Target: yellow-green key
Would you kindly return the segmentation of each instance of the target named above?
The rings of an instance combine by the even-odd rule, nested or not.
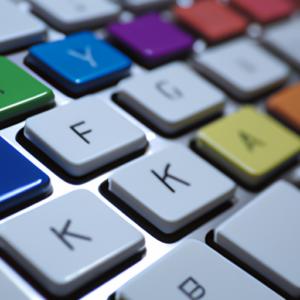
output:
[[[0,128],[2,128],[16,122],[20,121],[33,114],[46,109],[53,107],[55,103],[54,100],[54,95],[52,91],[19,67],[4,57],[0,57]]]
[[[197,135],[197,145],[201,151],[223,167],[246,185],[252,187],[261,184],[292,161],[300,151],[300,140],[298,136],[271,117],[256,111],[252,106],[246,106],[235,113],[212,123],[200,129]]]

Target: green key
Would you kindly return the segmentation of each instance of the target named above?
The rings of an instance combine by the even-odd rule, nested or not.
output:
[[[53,107],[55,104],[53,91],[48,88],[16,65],[4,57],[0,57],[0,127],[7,126],[15,122],[20,121],[33,114],[47,109]]]

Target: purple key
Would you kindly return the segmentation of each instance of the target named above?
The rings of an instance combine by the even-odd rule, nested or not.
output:
[[[137,18],[133,21],[129,23],[114,24],[109,26],[108,29],[111,35],[124,46],[133,52],[141,62],[148,66],[152,66],[186,53],[191,49],[194,39],[189,35],[180,29],[173,25],[162,21],[157,13],[152,13]]]

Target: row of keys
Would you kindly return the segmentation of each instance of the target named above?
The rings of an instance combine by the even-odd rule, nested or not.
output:
[[[292,185],[282,180],[274,184],[258,196],[242,209],[216,228],[214,235],[215,242],[234,257],[278,287],[287,295],[296,298],[300,296],[300,284],[298,272],[299,250],[300,244],[297,238],[299,221],[298,215],[300,191]],[[208,247],[198,241],[188,240],[183,243],[143,272],[121,287],[115,294],[115,299],[133,300],[144,299],[189,299],[193,300],[202,299],[217,299],[221,298],[230,299],[284,299],[258,281]],[[163,285],[160,279],[164,278]]]
[[[1,247],[42,285],[53,294],[64,295],[71,293],[89,281],[137,253],[143,248],[144,240],[141,234],[113,212],[95,196],[86,191],[79,190],[61,197],[11,220],[0,226]],[[141,158],[115,171],[109,179],[109,189],[166,234],[172,233],[227,200],[233,195],[236,184],[183,146],[175,145],[152,155]],[[299,296],[300,285],[293,267],[297,259],[289,260],[297,257],[298,245],[297,241],[290,247],[297,230],[297,216],[299,191],[290,184],[280,181],[272,186],[247,206],[216,229],[215,239],[218,244],[293,296]],[[179,260],[171,257],[183,247],[184,243],[161,261],[130,282],[118,291],[117,296],[123,299],[135,299],[145,289],[137,289],[136,285],[144,286],[147,279],[152,278],[154,270],[170,272],[170,264],[184,264],[186,268],[178,267],[179,272],[171,273],[185,277],[176,285],[179,290],[171,287],[175,282],[175,278],[168,276],[170,285],[165,286],[169,292],[179,299],[182,291],[193,299],[198,299],[206,293],[212,293],[209,281],[204,281],[203,274],[191,270],[205,270],[214,266],[217,273],[240,272],[236,274],[239,284],[243,279],[253,283],[252,293],[259,295],[266,293],[265,297],[275,298],[275,294],[210,250],[202,245],[202,255],[191,254]],[[233,297],[238,297],[244,289],[233,288],[225,290]],[[194,260],[199,255],[207,264],[199,268]],[[26,164],[25,160],[14,150],[16,163]],[[0,149],[12,147],[3,141]],[[152,296],[158,290],[150,286]],[[279,223],[282,213],[285,217]],[[170,261],[166,266],[162,261]],[[190,274],[182,274],[184,269]],[[283,263],[282,252],[286,258]],[[156,285],[156,279],[150,283]],[[36,245],[36,238],[41,242]],[[268,223],[264,222],[268,215]],[[209,260],[210,255],[214,263]]]
[[[90,0],[82,2],[75,0],[63,1],[63,5],[54,1],[49,2],[45,0],[31,0],[33,12],[48,22],[51,26],[64,32],[68,32],[93,27],[98,27],[107,22],[115,19],[121,13],[121,8],[118,4],[105,0]],[[227,5],[218,2],[214,0],[205,0],[189,5],[176,5],[173,10],[178,21],[187,25],[210,42],[217,42],[245,32],[249,23],[248,19]],[[177,51],[183,52],[182,47],[188,47],[192,40],[185,32],[180,36],[172,29],[167,30],[166,26],[160,25],[153,15],[151,19],[137,18],[138,22],[134,20],[131,25],[121,24],[109,26],[109,31],[123,43],[127,44],[133,50],[137,51],[139,55],[144,54],[148,60],[154,60],[156,55],[149,45],[149,38],[157,39],[157,35],[152,34],[153,30],[159,32],[159,36],[164,35],[168,36],[170,40],[166,41],[164,36],[159,42],[169,43],[171,48],[178,47]],[[46,26],[34,16],[20,11],[16,5],[7,0],[1,0],[1,7],[6,17],[1,19],[0,46],[0,53],[9,51],[45,40]],[[246,10],[258,21],[266,23],[289,15],[296,8],[287,0],[272,0],[272,5],[266,0],[264,5],[259,1],[240,0],[231,2]],[[148,3],[144,1],[134,1],[130,4],[139,6],[155,4],[160,1],[152,1]],[[144,46],[138,46],[133,42],[138,38],[128,36],[128,34],[137,35],[140,43],[145,36]],[[18,23],[14,22],[14,17],[18,16]],[[278,36],[279,43],[284,44]],[[181,45],[185,38],[185,46]],[[289,36],[294,33],[290,30]],[[172,39],[173,34],[178,35]],[[152,26],[154,21],[157,26]],[[176,44],[177,39],[181,41]]]

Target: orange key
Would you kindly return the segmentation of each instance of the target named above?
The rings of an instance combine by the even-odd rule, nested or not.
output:
[[[248,20],[224,4],[221,4],[213,0],[203,0],[195,2],[192,6],[185,8],[176,5],[173,10],[178,20],[187,25],[202,35],[211,42],[217,42],[242,33],[245,31],[248,25]]]
[[[293,2],[288,0],[230,0],[230,4],[231,3],[247,13],[257,21],[264,24],[270,22],[289,16],[293,11],[296,8]]]
[[[300,131],[300,83],[285,89],[278,93],[274,95],[269,99],[267,103],[267,107],[269,111],[289,124],[297,130]]]

